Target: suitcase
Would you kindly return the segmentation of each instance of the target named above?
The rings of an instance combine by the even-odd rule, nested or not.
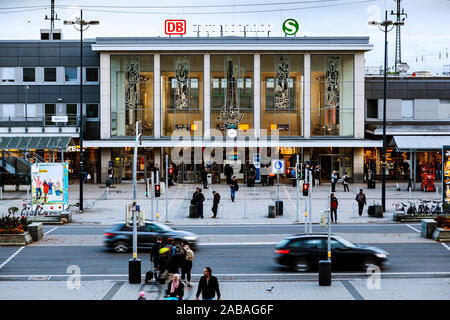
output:
[[[145,276],[145,283],[148,283],[153,280],[153,277],[154,275],[152,271],[148,271]]]
[[[189,210],[189,218],[196,218],[196,206],[194,205],[190,205]]]
[[[375,181],[373,180],[369,180],[368,183],[368,189],[375,189]]]
[[[251,187],[252,185],[252,183],[251,178],[247,178],[247,187]]]

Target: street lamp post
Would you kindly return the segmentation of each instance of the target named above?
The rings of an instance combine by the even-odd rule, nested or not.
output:
[[[385,20],[381,22],[369,21],[369,25],[377,25],[385,34],[384,62],[384,71],[383,86],[384,90],[383,97],[383,136],[382,159],[382,172],[381,176],[382,180],[382,207],[384,213],[386,210],[386,179],[385,175],[386,165],[386,105],[387,79],[387,72],[388,48],[387,33],[392,30],[396,26],[404,25],[404,22],[394,22],[390,20],[387,20],[387,11],[385,11]],[[387,28],[393,26],[389,29]]]
[[[27,134],[28,130],[28,105],[27,107],[28,101],[28,95],[29,85],[26,85],[25,88],[25,131]]]
[[[78,18],[74,21],[64,21],[64,25],[73,25],[76,30],[80,31],[80,119],[79,123],[80,141],[80,167],[79,171],[80,179],[80,192],[79,199],[80,197],[79,209],[79,213],[83,212],[83,186],[84,166],[83,137],[84,126],[83,103],[83,31],[86,31],[90,25],[98,25],[99,21],[94,20],[88,21],[83,20],[82,10],[80,10],[80,18]]]

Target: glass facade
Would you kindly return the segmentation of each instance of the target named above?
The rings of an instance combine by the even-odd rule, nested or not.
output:
[[[279,136],[302,136],[303,89],[303,72],[304,68],[303,55],[261,55],[261,130],[266,129],[267,135],[271,135],[271,130],[278,130]]]
[[[136,121],[142,121],[142,132],[144,136],[153,136],[153,55],[139,56],[128,56],[111,55],[111,136],[135,136],[135,125]]]
[[[161,124],[162,136],[171,136],[174,131],[186,131],[193,135],[202,135],[203,129],[203,55],[161,55]]]
[[[240,129],[244,132],[249,129],[253,129],[253,110],[254,105],[253,100],[253,55],[233,55],[211,55],[210,59],[211,77],[211,129],[218,129],[225,135],[225,129],[230,128]]]
[[[311,136],[343,136],[348,137],[353,136],[354,90],[354,59],[353,55],[311,55]]]

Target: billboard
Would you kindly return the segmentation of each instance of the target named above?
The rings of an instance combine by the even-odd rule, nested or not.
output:
[[[37,163],[33,164],[31,169],[32,175],[32,198],[33,210],[37,204],[42,206],[46,212],[61,212],[67,209],[69,205],[68,200],[68,162],[64,163]]]
[[[449,206],[450,204],[450,146],[443,146],[442,158],[443,171],[442,169],[443,179],[443,205]]]

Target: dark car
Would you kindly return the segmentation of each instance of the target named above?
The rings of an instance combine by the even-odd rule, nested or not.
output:
[[[177,242],[183,241],[188,243],[191,248],[195,248],[198,237],[196,234],[186,231],[176,230],[168,226],[158,222],[150,221],[146,221],[145,226],[139,227],[137,229],[137,236],[138,248],[149,249],[156,243],[156,237],[161,236],[165,242],[169,237],[173,239]],[[111,248],[118,253],[125,252],[132,248],[133,230],[132,223],[129,227],[124,223],[119,223],[104,231],[104,243],[106,247]]]
[[[281,265],[290,267],[300,271],[308,271],[312,269],[317,269],[319,260],[327,260],[328,242],[328,238],[327,234],[303,234],[284,238],[277,246],[275,252],[275,261]],[[389,254],[383,250],[372,246],[360,245],[354,244],[338,236],[331,236],[331,259],[333,269],[338,268],[359,268],[366,270],[371,265],[383,266],[387,261]]]

